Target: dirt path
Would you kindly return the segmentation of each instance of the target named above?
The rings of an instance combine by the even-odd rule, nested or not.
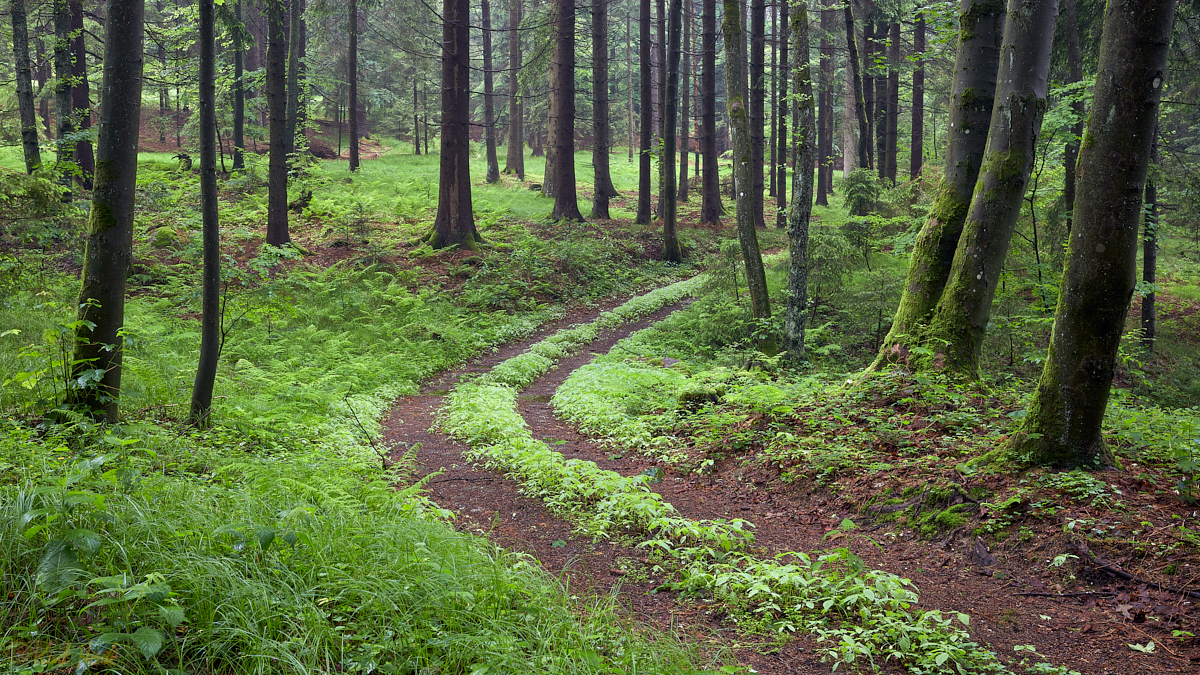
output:
[[[632,616],[656,628],[673,629],[704,647],[720,648],[760,673],[826,673],[830,669],[812,656],[812,640],[802,635],[781,645],[769,639],[738,634],[713,606],[651,591],[664,581],[633,542],[599,542],[572,536],[570,524],[551,515],[539,501],[521,497],[517,483],[463,461],[465,446],[431,429],[445,393],[461,376],[483,372],[524,350],[561,326],[591,321],[602,309],[574,314],[528,338],[429,382],[418,395],[398,399],[384,425],[386,439],[402,449],[421,442],[417,458],[419,475],[440,471],[429,483],[429,496],[458,515],[457,528],[483,535],[505,548],[528,552],[571,587],[602,595],[619,588],[619,600]],[[1149,636],[1136,625],[1122,621],[1096,600],[1132,590],[1103,586],[1109,580],[1097,577],[1092,595],[1059,598],[1014,595],[1023,592],[1054,591],[1044,583],[1046,562],[1038,551],[1023,555],[993,549],[997,564],[982,570],[973,558],[972,539],[960,533],[940,541],[914,541],[907,533],[871,532],[880,549],[859,541],[851,547],[872,566],[915,580],[923,607],[970,614],[972,636],[1006,658],[1014,655],[1014,645],[1034,645],[1051,663],[1089,674],[1198,672],[1200,666],[1183,652],[1160,649],[1151,655],[1130,650],[1129,643],[1145,644]],[[709,475],[681,474],[664,465],[665,480],[650,486],[690,519],[741,517],[756,524],[756,544],[765,556],[784,550],[809,551],[830,547],[822,538],[835,524],[857,512],[857,506],[825,491],[789,484],[735,460],[728,460]],[[606,448],[581,435],[554,416],[548,400],[570,373],[632,332],[651,325],[682,306],[675,304],[637,322],[608,332],[521,391],[518,408],[534,435],[568,457],[594,461],[600,466],[629,476],[656,465],[643,456]]]

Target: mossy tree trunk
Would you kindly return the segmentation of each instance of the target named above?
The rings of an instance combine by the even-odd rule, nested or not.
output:
[[[789,113],[788,98],[788,75],[790,30],[789,3],[785,2],[780,5],[780,24],[781,28],[779,61],[781,73],[779,87],[779,106],[775,123],[776,163],[772,169],[776,172],[777,200],[776,226],[781,229],[786,227],[788,219],[787,204],[787,191],[788,125],[787,121]],[[797,62],[797,71],[801,67]]]
[[[844,6],[844,19],[848,52],[848,59],[850,67],[854,100],[854,110],[858,125],[858,133],[856,150],[859,166],[863,168],[869,168],[870,164],[869,151],[869,133],[868,114],[865,107],[863,85],[852,6],[852,2],[847,2]],[[801,55],[796,55],[798,61]]]
[[[82,0],[71,0],[69,4],[71,16],[71,33],[72,81],[71,92],[73,113],[78,122],[78,128],[82,133],[91,129],[92,107],[87,69],[87,51],[86,40],[87,34],[84,30]],[[80,182],[85,189],[92,189],[95,164],[93,148],[90,140],[84,136],[74,146],[74,160],[80,172]]]
[[[682,254],[677,232],[677,198],[675,164],[677,155],[676,131],[678,127],[679,107],[678,98],[680,62],[681,58],[682,0],[671,0],[669,9],[668,52],[664,114],[663,162],[664,198],[662,218],[664,231],[663,260],[669,263],[682,263]]]
[[[438,207],[434,225],[427,239],[433,248],[438,249],[455,245],[465,249],[476,250],[481,239],[474,225],[469,171],[470,149],[469,125],[470,61],[469,22],[469,0],[443,0],[442,79],[441,93],[442,124],[438,203]]]
[[[702,12],[701,45],[702,52],[700,97],[701,101],[701,148],[702,162],[701,193],[702,199],[700,221],[704,224],[715,225],[719,223],[723,210],[720,193],[716,127],[716,0],[703,0]]]
[[[583,217],[579,211],[575,178],[574,135],[575,111],[575,24],[576,15],[575,0],[558,0],[558,10],[554,21],[555,31],[555,58],[553,67],[556,73],[557,94],[554,98],[555,117],[553,171],[555,187],[554,202],[550,217],[554,220],[582,221]]]
[[[594,174],[591,218],[609,219],[609,200],[618,194],[611,180],[610,159],[611,139],[609,73],[608,22],[608,0],[593,0],[592,7],[593,122],[593,160]]]
[[[75,143],[73,139],[75,131],[71,85],[73,78],[72,69],[70,11],[68,0],[55,0],[53,21],[55,38],[53,59],[55,80],[56,145],[58,170],[60,174],[60,182],[69,188],[73,171],[69,167],[73,164]]]
[[[724,0],[723,38],[725,43],[727,108],[730,123],[738,237],[744,258],[747,283],[753,318],[762,323],[770,318],[771,313],[765,277],[765,271],[757,239],[753,196],[753,171],[748,113],[743,98],[745,90],[743,62],[743,37],[737,0]],[[763,338],[758,341],[760,351],[773,354],[776,350],[773,339]]]
[[[268,4],[267,95],[269,119],[268,202],[267,243],[274,246],[280,246],[291,241],[288,226],[287,199],[288,152],[287,137],[286,62],[287,41],[285,35],[285,23],[284,0],[269,0]]]
[[[960,30],[951,92],[950,117],[944,173],[929,215],[914,245],[901,298],[890,329],[871,370],[890,362],[907,363],[911,348],[919,343],[921,330],[926,326],[945,288],[984,154],[995,94],[1006,7],[1003,0],[966,0],[959,15]],[[860,121],[860,130],[866,135],[866,125]],[[866,153],[860,151],[860,162]]]
[[[834,51],[831,37],[833,22],[833,10],[829,9],[832,0],[822,0],[823,7],[820,11],[820,27],[818,80],[816,109],[817,113],[817,162],[816,205],[828,206],[828,189],[830,182],[832,147],[832,88]]]
[[[214,0],[199,0],[199,89],[198,96],[199,114],[201,210],[203,234],[203,254],[201,340],[198,368],[193,388],[190,409],[190,419],[197,426],[208,427],[211,421],[210,414],[219,354],[220,330],[220,272],[219,265],[220,251],[216,170],[216,119],[215,69],[216,57]]]
[[[796,65],[792,73],[796,95],[797,124],[794,130],[795,158],[793,200],[787,219],[789,254],[788,296],[784,329],[785,347],[789,360],[797,361],[805,359],[804,332],[807,315],[807,301],[809,221],[812,209],[816,155],[816,128],[809,60],[800,56],[809,53],[809,29],[807,9],[804,3],[798,3],[791,18],[791,29]]]
[[[765,106],[766,96],[765,67],[765,22],[766,0],[750,0],[749,104],[747,108],[750,135],[751,183],[749,188],[753,199],[754,222],[756,227],[765,227],[763,211],[764,185],[763,173],[764,165]]]
[[[232,167],[235,171],[245,169],[244,152],[244,121],[245,113],[244,68],[244,47],[242,41],[242,2],[239,0],[234,6],[235,18],[238,28],[233,34],[234,68],[234,79],[232,83],[233,113],[233,163]]]
[[[1102,437],[1102,423],[1114,373],[1117,353],[1135,283],[1138,226],[1174,15],[1174,0],[1130,0],[1106,6],[1092,110],[1102,113],[1090,116],[1081,145],[1075,216],[1047,360],[1022,430],[1012,436],[1009,447],[1018,457],[1038,464],[1059,466],[1110,465],[1113,458]]]
[[[117,423],[121,376],[122,336],[126,280],[131,264],[137,159],[142,93],[144,0],[107,0],[106,12],[101,109],[97,148],[97,165],[89,221],[89,232],[84,261],[72,370],[73,384],[88,383],[71,389],[68,395],[70,402],[111,423]]]
[[[13,44],[15,64],[16,91],[20,116],[23,152],[27,173],[32,174],[41,162],[36,112],[34,102],[29,54],[28,23],[24,0],[12,0],[10,4],[10,12],[13,30]]]
[[[492,35],[489,0],[481,0],[484,83],[484,125],[486,153],[486,166],[485,183],[494,183],[499,181],[499,171],[496,141],[494,98]]]
[[[996,93],[982,165],[946,285],[929,326],[925,345],[935,352],[930,366],[971,377],[978,376],[978,360],[990,315],[992,302],[1020,210],[1036,152],[1036,142],[1046,105],[1051,50],[1058,0],[1042,0],[1036,3],[1011,0],[1006,19]]]
[[[511,0],[509,19],[509,69],[508,78],[509,100],[509,122],[507,152],[504,173],[516,175],[520,181],[524,179],[524,138],[523,115],[518,74],[522,66],[521,40],[520,27],[523,11],[523,0]]]
[[[653,95],[651,75],[651,21],[650,0],[641,0],[639,10],[639,27],[640,91],[640,120],[639,191],[637,211],[634,222],[638,224],[649,224],[651,220],[652,165],[651,161],[652,145],[652,118],[651,103]]]

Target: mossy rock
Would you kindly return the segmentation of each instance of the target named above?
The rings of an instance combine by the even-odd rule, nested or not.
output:
[[[151,239],[151,245],[155,248],[163,249],[168,248],[177,248],[186,242],[186,237],[182,235],[177,231],[169,227],[159,227],[154,233]]]

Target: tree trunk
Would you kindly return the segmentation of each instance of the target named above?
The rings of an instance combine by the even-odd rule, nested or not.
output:
[[[211,423],[210,415],[220,347],[220,271],[219,267],[220,249],[216,171],[216,117],[215,70],[216,56],[214,0],[199,0],[199,90],[198,95],[199,117],[201,211],[203,234],[203,251],[201,341],[198,368],[193,388],[190,409],[190,421],[205,428]]]
[[[67,394],[70,402],[113,424],[117,423],[121,376],[122,336],[126,279],[132,263],[132,241],[142,87],[143,51],[143,0],[109,0],[106,6],[102,89],[105,93],[101,100],[97,171],[89,216],[89,234],[84,260],[72,370],[73,389]]]
[[[470,85],[469,0],[443,0],[442,79],[441,93],[442,127],[438,205],[436,219],[428,240],[432,248],[439,249],[456,245],[463,249],[475,250],[482,240],[474,225],[469,171],[470,149],[470,114],[469,101]]]
[[[413,73],[413,96],[414,114],[413,118],[414,124],[414,155],[418,156],[422,154],[421,145],[421,141],[418,90],[417,86],[418,72],[417,68],[414,64]]]
[[[72,139],[75,130],[73,122],[73,102],[71,89],[72,71],[70,8],[67,0],[55,0],[53,21],[55,34],[54,51],[54,72],[56,80],[55,94],[57,131],[56,136],[57,161],[60,173],[60,182],[66,186],[70,187],[73,171],[68,168],[69,164],[73,163],[75,143]]]
[[[593,198],[591,218],[609,219],[609,199],[618,194],[612,183],[610,167],[611,132],[610,115],[608,24],[608,0],[593,0],[592,7],[593,120],[593,159],[594,175]]]
[[[651,23],[650,0],[641,0],[639,20],[640,96],[640,146],[639,169],[639,192],[637,212],[634,223],[639,224],[650,224],[651,218],[652,168],[651,164],[652,142],[652,113],[651,108],[653,95],[651,65]]]
[[[299,47],[298,71],[296,82],[297,107],[296,112],[296,130],[294,137],[298,139],[300,151],[305,152],[308,146],[307,141],[307,119],[308,107],[306,78],[307,68],[307,35],[306,0],[299,0],[299,10],[295,20],[295,31],[300,34]]]
[[[358,36],[359,29],[358,12],[358,0],[349,0],[348,25],[348,34],[347,77],[349,89],[348,115],[349,121],[349,171],[354,172],[360,167],[359,149],[358,102]]]
[[[723,211],[720,193],[716,130],[716,0],[703,0],[702,14],[701,121],[702,128],[701,139],[702,168],[701,189],[702,201],[700,219],[701,224],[718,225]]]
[[[898,162],[899,83],[900,55],[900,26],[899,22],[893,22],[890,29],[887,88],[888,99],[887,120],[887,179],[891,185],[896,185]]]
[[[779,107],[776,118],[777,165],[775,164],[777,192],[777,211],[776,226],[781,229],[786,228],[789,215],[787,211],[787,174],[788,140],[787,124],[788,110],[788,75],[790,28],[789,3],[785,2],[780,5],[780,23],[781,27],[780,46],[780,66],[781,72],[779,98]],[[798,58],[794,77],[799,77],[799,70],[807,68],[807,63],[801,63]],[[807,26],[802,40],[808,43]],[[802,96],[804,89],[795,90]],[[803,78],[810,77],[806,71]],[[811,81],[808,86],[811,94]]]
[[[910,347],[917,343],[945,288],[981,166],[996,89],[996,80],[1006,9],[1001,3],[988,0],[967,0],[959,14],[960,31],[951,90],[950,118],[944,174],[929,215],[914,245],[908,268],[906,283],[891,327],[872,369],[891,361],[907,361]]]
[[[753,168],[751,164],[751,147],[748,115],[743,98],[746,88],[743,78],[743,40],[737,0],[724,0],[723,34],[726,58],[726,94],[733,149],[733,176],[736,204],[738,236],[744,258],[747,284],[751,303],[752,315],[756,321],[763,322],[769,320],[771,313],[763,264],[757,239],[753,197],[748,191],[753,185]],[[758,340],[759,350],[769,354],[775,353],[776,348],[773,337]]]
[[[626,24],[627,56],[627,105],[628,119],[627,148],[628,155],[627,162],[632,163],[634,155],[635,133],[633,102],[632,62],[633,46],[631,31],[631,11],[627,7]]]
[[[671,0],[669,14],[668,46],[669,54],[667,63],[663,150],[665,155],[663,176],[665,181],[663,211],[664,241],[663,260],[669,263],[682,263],[682,253],[677,234],[677,200],[675,166],[677,152],[676,131],[678,127],[679,105],[678,101],[681,54],[682,12],[682,0]],[[686,163],[686,150],[683,158]]]
[[[831,40],[833,9],[820,9],[820,31],[817,106],[817,163],[816,205],[828,206],[827,191],[831,183],[832,163],[832,106],[833,48]],[[832,0],[823,0],[823,4],[828,8],[831,4]]]
[[[691,102],[691,69],[690,65],[694,48],[692,37],[692,29],[693,17],[692,10],[693,0],[685,0],[683,23],[683,50],[688,56],[681,56],[680,69],[681,80],[679,87],[682,97],[682,103],[679,114],[680,144],[679,142],[681,160],[680,165],[677,198],[678,202],[688,202],[689,139]]]
[[[503,173],[516,175],[520,181],[524,179],[524,139],[523,116],[518,75],[522,66],[521,37],[519,28],[523,12],[523,0],[511,0],[509,23],[509,72],[508,77],[509,99],[509,124],[506,163]]]
[[[776,198],[776,174],[773,169],[775,163],[776,145],[775,141],[778,124],[778,77],[779,73],[777,48],[778,40],[777,11],[771,11],[771,35],[769,39],[771,46],[771,116],[766,123],[766,129],[770,131],[770,136],[766,146],[770,155],[766,165],[768,177],[768,197]],[[764,218],[768,214],[764,213]]]
[[[70,0],[72,40],[71,50],[72,62],[72,85],[71,89],[73,113],[78,120],[78,130],[83,131],[91,129],[92,106],[90,98],[90,89],[87,73],[87,53],[81,0]],[[84,139],[76,143],[74,151],[74,160],[81,174],[80,181],[85,189],[92,189],[95,164],[91,140]]]
[[[490,183],[499,182],[499,171],[496,142],[494,103],[494,94],[492,46],[492,35],[489,0],[481,0],[483,44],[484,78],[484,116],[486,159],[487,164],[485,182]]]
[[[1156,283],[1156,275],[1158,242],[1157,231],[1159,222],[1156,185],[1153,178],[1147,178],[1145,190],[1145,220],[1143,232],[1143,282],[1152,285]],[[1143,296],[1141,307],[1141,326],[1142,330],[1141,341],[1146,354],[1152,354],[1154,350],[1156,327],[1156,315],[1155,308],[1156,294],[1152,291]],[[1152,136],[1150,162],[1154,165],[1158,164],[1157,126]]]
[[[868,122],[869,112],[865,106],[863,86],[853,15],[851,3],[847,2],[844,7],[844,16],[850,75],[854,99],[854,109],[859,131],[856,150],[860,167],[865,169],[870,167],[869,144],[870,135]],[[801,57],[797,55],[798,62]]]
[[[1078,120],[1072,128],[1071,135],[1064,149],[1064,203],[1067,210],[1066,219],[1067,232],[1071,232],[1073,220],[1073,210],[1076,194],[1076,167],[1079,150],[1079,140],[1083,133],[1084,121],[1084,102],[1081,96],[1072,105]],[[1066,43],[1069,72],[1068,83],[1076,83],[1081,81],[1083,76],[1076,13],[1076,0],[1063,0],[1063,33]]]
[[[27,173],[31,175],[41,163],[36,112],[34,103],[30,64],[27,19],[24,0],[11,0],[10,11],[13,29],[13,44],[15,60],[15,68],[16,90],[20,115],[23,152]]]
[[[791,19],[791,30],[797,64],[792,73],[795,89],[798,96],[797,107],[798,118],[795,130],[794,198],[787,220],[789,251],[788,295],[784,327],[785,347],[789,360],[798,361],[805,359],[804,331],[807,315],[807,300],[809,220],[811,216],[816,155],[816,129],[809,61],[802,56],[809,54],[809,27],[806,3],[798,3]]]
[[[233,45],[234,53],[234,80],[232,84],[233,108],[233,171],[245,169],[244,152],[245,144],[244,139],[245,99],[243,76],[244,78],[244,47],[242,43],[240,32],[235,32]],[[244,27],[242,20],[242,1],[238,0],[234,7],[235,13],[235,19],[239,27]]]
[[[287,123],[286,115],[285,68],[286,50],[284,0],[270,0],[268,6],[267,94],[269,121],[268,210],[267,243],[274,246],[281,246],[289,241],[287,202],[287,145],[286,141]]]
[[[923,56],[926,48],[926,22],[923,14],[918,17],[914,37],[914,50],[917,56],[916,65],[913,75],[913,94],[911,130],[910,169],[910,180],[916,180],[921,172],[923,161],[923,127],[924,105],[924,60]]]
[[[1001,54],[1008,53],[1011,59],[1000,61],[995,101],[982,165],[947,282],[929,327],[929,342],[936,351],[933,366],[972,377],[978,377],[978,359],[990,314],[991,305],[1036,154],[1036,140],[1045,108],[1051,49],[1058,0],[1047,0],[1028,6],[1021,0],[1011,0],[1005,25],[1005,36]]]
[[[863,39],[863,50],[861,74],[864,97],[864,112],[867,122],[867,136],[863,142],[867,149],[867,156],[868,162],[863,168],[876,168],[874,133],[875,133],[875,91],[873,71],[873,56],[875,48],[874,27],[873,21],[869,19],[864,22]]]
[[[583,217],[579,211],[576,188],[574,155],[575,87],[575,0],[558,0],[558,11],[555,21],[555,41],[556,53],[555,64],[558,95],[554,97],[555,119],[554,177],[556,182],[555,200],[550,219],[559,220],[583,221]]]
[[[749,186],[753,200],[754,225],[760,228],[765,227],[763,211],[764,186],[763,171],[764,166],[765,100],[766,89],[765,76],[765,0],[751,0],[750,9],[749,107],[751,178],[752,182]]]
[[[298,26],[300,13],[300,0],[290,0],[288,20],[290,27],[288,38],[288,53],[286,83],[286,102],[285,117],[286,121],[285,138],[285,146],[290,157],[295,151],[295,143],[299,102],[299,72],[300,44],[303,38]]]
[[[887,54],[888,31],[886,22],[879,21],[875,23],[874,32],[875,39],[873,49],[875,66],[873,70],[873,98],[875,106],[875,137],[877,161],[876,166],[878,176],[882,180],[886,179],[888,162],[887,149],[888,108],[890,101],[887,89],[887,79],[886,66],[881,70],[878,61],[886,61]]]
[[[1102,437],[1102,424],[1129,304],[1135,285],[1138,224],[1173,23],[1174,0],[1130,0],[1124,3],[1109,3],[1105,10],[1092,110],[1110,112],[1090,117],[1080,152],[1075,220],[1047,359],[1022,430],[1011,437],[1009,448],[1016,456],[1040,464],[1062,466],[1109,466],[1114,460]]]

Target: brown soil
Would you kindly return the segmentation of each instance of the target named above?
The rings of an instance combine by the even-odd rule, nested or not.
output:
[[[932,541],[919,541],[912,532],[880,526],[864,528],[880,547],[856,539],[848,545],[872,566],[915,580],[924,608],[970,613],[972,637],[1014,664],[1019,658],[1015,645],[1034,645],[1046,661],[1085,673],[1191,673],[1200,668],[1200,644],[1172,637],[1172,628],[1199,633],[1192,617],[1193,599],[1125,582],[1081,564],[1067,580],[1070,567],[1054,570],[1046,562],[1062,551],[1065,535],[1039,530],[1032,539],[992,545],[993,564],[981,565],[966,527]],[[570,588],[598,594],[616,592],[628,614],[656,629],[671,630],[713,652],[720,648],[761,673],[830,672],[812,653],[813,640],[801,634],[785,641],[738,632],[717,605],[652,591],[666,580],[646,562],[641,548],[574,536],[570,524],[549,513],[539,501],[522,497],[516,482],[470,465],[461,456],[466,447],[431,429],[444,394],[460,376],[483,372],[528,347],[556,327],[593,319],[599,308],[574,314],[528,338],[426,384],[419,394],[397,400],[385,424],[386,438],[400,450],[419,442],[418,473],[439,472],[429,483],[429,494],[437,503],[457,514],[456,527],[487,537],[500,546],[530,553]],[[742,518],[753,522],[761,553],[826,549],[835,544],[822,540],[845,516],[860,520],[857,488],[838,494],[805,482],[781,482],[778,471],[728,459],[707,475],[686,474],[664,465],[665,479],[652,487],[688,518]],[[534,435],[569,457],[589,460],[627,476],[656,465],[646,457],[601,446],[554,417],[548,399],[572,371],[622,338],[677,309],[671,306],[635,324],[608,332],[522,391],[518,407]],[[1129,644],[1145,645],[1152,637],[1158,645],[1153,654],[1136,653]],[[1186,572],[1175,579],[1190,587]],[[1124,478],[1101,475],[1114,483]]]

